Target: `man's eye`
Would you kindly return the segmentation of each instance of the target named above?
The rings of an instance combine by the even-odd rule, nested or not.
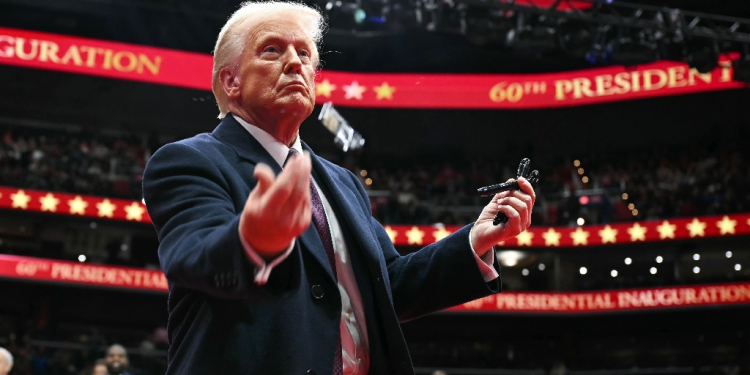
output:
[[[269,47],[271,46],[267,47],[266,48],[264,51],[265,52],[275,53],[278,52],[277,48],[273,47]]]
[[[307,51],[303,50],[301,51],[300,51],[299,55],[305,57],[309,57],[309,53]]]

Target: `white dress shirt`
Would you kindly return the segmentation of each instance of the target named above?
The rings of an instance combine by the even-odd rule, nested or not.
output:
[[[317,182],[311,177],[320,197],[328,221],[334,249],[338,284],[342,302],[340,329],[342,348],[343,375],[365,375],[369,366],[369,345],[362,300],[352,267],[341,227],[330,204]],[[282,167],[289,153],[289,147],[280,142],[268,133],[236,116],[234,117],[266,150],[278,164]],[[260,285],[265,284],[273,268],[289,256],[294,246],[294,239],[290,244],[286,251],[270,262],[266,262],[247,242],[240,232],[240,239],[248,257],[255,266],[255,282]],[[494,251],[489,250],[481,258],[474,252],[477,264],[486,282],[496,279],[499,275],[492,266],[494,262]],[[299,136],[292,147],[302,154],[301,142]]]

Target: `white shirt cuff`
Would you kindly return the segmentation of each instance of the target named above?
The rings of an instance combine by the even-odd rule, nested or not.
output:
[[[471,234],[474,228],[472,227],[470,231],[469,240],[469,244],[478,266],[481,273],[486,283],[496,279],[500,276],[494,267],[493,267],[495,259],[495,253],[494,249],[488,250],[485,254],[480,257],[474,249],[470,239],[472,238]]]
[[[294,247],[295,241],[293,239],[285,251],[270,262],[266,262],[247,242],[242,235],[238,227],[238,234],[242,245],[246,254],[255,267],[255,275],[254,280],[257,285],[265,285],[273,268],[288,257]]]

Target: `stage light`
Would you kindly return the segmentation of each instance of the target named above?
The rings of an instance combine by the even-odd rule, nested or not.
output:
[[[626,257],[628,258],[625,258],[624,263],[627,265],[631,265],[632,263],[632,259],[630,257]]]
[[[585,267],[581,267],[579,270],[580,274],[582,275],[586,275],[587,273],[587,268]]]
[[[87,258],[85,255],[82,254],[78,256],[78,261],[81,262],[85,262]]]
[[[658,61],[659,59],[658,47],[657,43],[647,40],[649,39],[646,35],[642,34],[635,37],[627,36],[615,39],[611,41],[607,44],[606,49],[609,53],[609,59],[611,64],[628,66],[648,63]]]
[[[526,257],[526,253],[520,251],[514,250],[502,250],[497,253],[498,259],[501,265],[508,267],[513,267],[517,265],[520,260]]]
[[[582,178],[582,182],[584,183],[588,183],[589,182],[589,178],[587,176],[583,176]]]
[[[585,219],[581,217],[580,216],[577,220],[577,224],[580,226],[584,225],[585,223]]]
[[[653,275],[657,273],[657,268],[655,267],[651,267],[650,269],[650,273]]]
[[[629,203],[631,204],[628,204],[628,209],[631,210],[631,211],[635,208],[633,203]]]
[[[538,269],[541,271],[544,271],[546,268],[545,264],[541,263],[538,265]]]
[[[373,182],[371,178],[367,178],[365,181],[366,185],[372,185],[372,181]]]
[[[693,272],[696,274],[700,273],[700,267],[697,267],[697,266],[693,268]]]
[[[733,74],[733,80],[740,82],[750,83],[750,52],[748,52],[748,47],[746,43],[744,46],[745,50],[742,54],[739,59],[732,62]]]
[[[522,271],[522,275],[524,276],[528,276],[529,274],[529,270],[525,268]]]
[[[97,227],[97,223],[95,222],[91,222],[90,224],[90,228],[92,229],[96,229]]]
[[[360,171],[361,178],[362,177],[366,177],[368,173],[366,169],[365,171],[364,169]]]
[[[622,199],[625,200],[629,199],[628,198],[628,194],[627,193],[623,193],[622,195]]]
[[[590,200],[588,196],[581,196],[579,199],[579,203],[582,205],[584,205],[588,204]]]
[[[700,260],[700,255],[696,253],[696,254],[693,255],[693,259],[696,261]]]
[[[577,172],[579,175],[583,175],[584,173],[584,169],[579,167],[577,170]]]
[[[741,269],[741,265],[739,264],[735,264],[734,268],[736,272],[737,271],[740,271]]]
[[[718,46],[714,40],[702,40],[696,39],[688,43],[688,49],[687,62],[690,68],[695,68],[700,73],[709,73],[715,69],[718,65],[719,55],[719,51]]]
[[[581,163],[580,162],[579,160],[574,160],[573,164],[575,167],[579,167]]]
[[[637,216],[639,211],[637,209],[633,209],[632,211],[632,215],[635,216]]]
[[[612,270],[611,273],[611,277],[615,278],[616,277],[618,276],[618,271],[616,270]]]
[[[353,16],[353,18],[356,24],[362,24],[366,18],[366,13],[363,9],[359,8],[358,8],[354,11]]]
[[[656,262],[658,263],[662,263],[663,261],[663,257],[661,256],[657,256],[656,258]]]
[[[731,258],[733,254],[732,253],[731,251],[727,251],[725,254],[726,258]]]

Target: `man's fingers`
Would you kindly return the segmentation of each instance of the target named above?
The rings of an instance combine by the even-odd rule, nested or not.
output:
[[[270,167],[262,163],[256,165],[254,172],[254,176],[258,182],[253,192],[261,196],[268,190],[273,183],[275,179],[274,174]]]
[[[521,177],[518,181],[520,189],[530,196],[532,200],[532,204],[534,203],[536,199],[536,195],[532,185],[525,178]]]
[[[508,221],[505,224],[505,231],[508,231],[511,236],[515,236],[526,228],[522,228],[521,217],[516,209],[511,206],[507,205],[502,205],[498,207],[498,211],[504,213],[508,217]]]
[[[501,199],[499,202],[499,206],[507,205],[512,207],[517,213],[520,217],[521,223],[525,227],[528,220],[528,212],[527,214],[528,207],[526,203],[519,199],[515,197],[509,197]]]
[[[528,216],[527,222],[530,223],[531,219],[531,215],[533,208],[533,201],[531,197],[527,194],[524,193],[520,191],[513,191],[513,197],[514,197],[524,202],[528,208],[527,213],[527,218]]]

